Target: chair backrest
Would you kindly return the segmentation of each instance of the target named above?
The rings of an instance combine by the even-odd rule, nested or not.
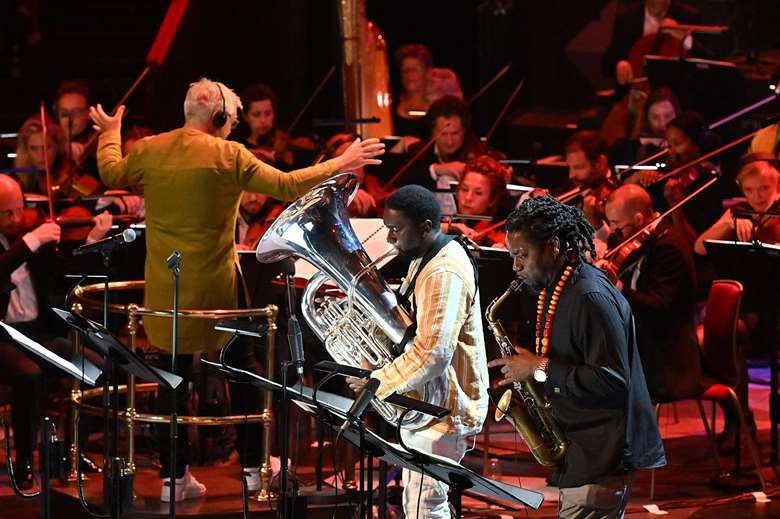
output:
[[[710,289],[706,307],[706,314],[703,325],[704,330],[702,347],[704,369],[708,375],[722,383],[733,386],[737,378],[736,367],[736,335],[743,287],[738,281],[730,280],[714,280]]]

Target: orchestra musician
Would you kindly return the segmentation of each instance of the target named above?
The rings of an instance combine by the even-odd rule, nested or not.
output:
[[[14,161],[15,168],[30,170],[25,172],[17,171],[15,176],[25,193],[47,194],[45,171],[46,160],[44,153],[43,130],[40,117],[36,115],[28,117],[18,131],[16,154]],[[63,132],[52,120],[47,118],[46,123],[48,163],[52,174],[52,184],[56,185],[63,180],[62,174],[68,174],[64,169],[64,152],[65,144]]]
[[[420,44],[407,44],[398,48],[394,54],[394,62],[400,74],[401,89],[394,97],[395,103],[393,114],[393,127],[397,135],[424,138],[427,132],[424,116],[409,112],[427,112],[431,102],[426,95],[427,75],[433,64],[433,57],[427,46]]]
[[[572,135],[566,143],[565,156],[568,167],[569,180],[581,189],[581,198],[578,204],[591,225],[596,229],[596,238],[605,242],[608,235],[604,213],[604,204],[608,195],[614,190],[616,186],[607,157],[606,142],[594,131],[583,130]]]
[[[276,94],[268,85],[259,83],[250,85],[241,92],[242,104],[246,107],[242,112],[242,119],[247,124],[249,132],[243,141],[248,150],[265,163],[284,169],[292,169],[296,163],[296,152],[304,151],[313,153],[315,147],[314,142],[305,137],[292,138],[288,133],[277,126],[278,102]]]
[[[753,219],[735,217],[733,210],[747,210],[761,212],[780,212],[780,173],[777,168],[777,162],[771,153],[756,152],[745,155],[742,159],[743,164],[736,177],[736,181],[746,200],[725,211],[721,217],[695,240],[695,252],[700,255],[707,255],[704,240],[736,240],[749,242],[755,239],[772,244],[780,243],[780,219],[760,215]]]
[[[636,339],[650,397],[657,402],[694,398],[701,394],[702,384],[701,359],[694,323],[695,285],[696,272],[690,246],[668,222],[662,220],[653,225],[633,243],[625,246],[626,254],[616,254],[618,258],[601,265],[629,303],[635,318]],[[613,248],[640,230],[653,223],[657,216],[648,193],[638,185],[626,184],[613,191],[606,201],[606,216],[611,231],[609,245]]]
[[[488,378],[481,310],[476,275],[476,267],[464,245],[440,233],[440,207],[433,193],[416,184],[400,187],[385,202],[384,223],[388,230],[387,240],[411,261],[406,279],[400,289],[400,302],[415,314],[416,333],[405,351],[389,364],[372,372],[371,377],[381,381],[374,397],[382,399],[394,393],[406,393],[434,380],[445,394],[442,405],[451,411],[447,418],[415,430],[401,429],[401,435],[406,445],[460,462],[467,450],[467,438],[480,432],[488,410]],[[403,468],[403,505],[406,518],[449,518],[448,486],[430,477]],[[349,377],[348,382],[353,390],[360,391],[368,381]]]
[[[614,21],[612,37],[607,49],[602,59],[602,73],[607,77],[614,77],[618,85],[627,85],[637,76],[638,70],[634,70],[635,66],[630,63],[629,58],[633,47],[644,38],[652,44],[656,34],[664,27],[680,24],[693,24],[698,22],[698,10],[681,2],[669,0],[646,0],[642,2],[634,2],[619,10]],[[677,31],[668,31],[669,37],[679,39],[685,35]],[[684,45],[687,51],[692,47],[692,40],[686,38]]]
[[[406,175],[397,181],[397,185],[417,184],[432,190],[439,188],[448,189],[450,181],[458,181],[464,173],[468,161],[478,156],[488,154],[500,159],[505,158],[502,153],[490,148],[479,140],[472,130],[469,108],[463,100],[453,96],[445,96],[431,105],[426,116],[430,129],[430,136],[434,143],[414,161]],[[425,144],[420,142],[409,146],[408,154],[402,155],[414,157]]]
[[[634,333],[632,312],[627,301],[603,273],[587,261],[587,254],[595,256],[593,238],[594,230],[580,210],[547,196],[526,199],[507,219],[507,245],[518,277],[529,290],[539,294],[536,333],[536,355],[524,347],[515,347],[517,354],[490,361],[489,367],[502,366],[500,385],[534,380],[540,384],[551,406],[553,418],[560,424],[568,444],[563,463],[557,467],[555,478],[559,487],[558,518],[622,518],[637,470],[665,465],[665,454],[643,373]]]
[[[459,233],[481,245],[504,248],[505,231],[501,227],[490,230],[508,198],[508,194],[506,186],[511,180],[511,169],[488,155],[483,155],[469,161],[466,166],[465,173],[458,185],[455,196],[458,214],[470,216],[491,216],[492,220],[483,220],[473,223],[469,221],[463,222],[447,222],[442,224],[442,230],[449,234]]]
[[[173,282],[165,260],[173,251],[180,251],[182,258],[180,307],[192,309],[231,309],[237,307],[239,294],[237,259],[234,236],[241,191],[256,191],[281,200],[292,200],[323,180],[342,170],[382,162],[374,157],[383,153],[384,146],[375,139],[355,140],[342,155],[309,168],[285,173],[259,160],[241,144],[226,139],[239,119],[238,110],[242,107],[240,98],[224,85],[204,78],[190,85],[184,104],[185,125],[176,130],[141,139],[126,157],[121,156],[120,135],[123,106],[113,116],[105,113],[100,105],[90,108],[90,116],[100,134],[98,157],[101,178],[110,187],[143,185],[147,219],[144,305],[151,308],[168,309],[172,304]],[[187,467],[190,453],[185,435],[179,435],[178,455],[175,468],[170,467],[167,426],[159,429],[161,453],[161,500],[171,500],[169,478],[173,472],[177,480],[175,500],[204,495],[206,488],[192,476]],[[194,352],[217,350],[225,342],[225,335],[213,330],[213,323],[199,319],[184,320],[179,325],[177,370],[188,384]],[[254,445],[253,452],[242,454],[242,465],[246,468],[248,485],[256,489],[259,485],[259,442],[240,439],[260,437],[259,426],[238,427],[240,443]],[[171,352],[170,320],[147,318],[144,323],[149,342],[164,351]],[[230,400],[237,407],[261,408],[259,391],[245,387],[230,387],[239,396]],[[156,400],[159,414],[169,414],[170,396],[161,390]],[[177,394],[177,409],[183,413],[186,395],[181,390]],[[255,369],[253,358],[237,359],[247,369]]]
[[[22,189],[16,180],[6,175],[0,175],[0,287],[0,313],[3,321],[63,357],[70,358],[73,351],[71,342],[65,338],[67,331],[63,323],[53,311],[50,302],[54,286],[58,279],[58,261],[50,244],[60,243],[61,227],[54,222],[28,218],[29,214],[25,212]],[[21,489],[30,489],[33,485],[32,462],[36,435],[39,427],[43,398],[43,376],[49,378],[56,375],[44,372],[37,362],[26,356],[4,332],[0,341],[0,377],[11,384],[11,412],[14,430],[14,441],[16,450],[15,475]],[[88,243],[102,238],[111,227],[111,215],[101,215],[95,218],[95,225],[89,236]],[[84,459],[82,463],[93,464],[90,460]]]

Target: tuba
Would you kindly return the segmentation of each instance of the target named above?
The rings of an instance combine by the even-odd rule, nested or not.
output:
[[[510,389],[503,394],[496,406],[495,420],[500,421],[503,417],[507,416],[538,462],[546,467],[554,467],[562,460],[567,448],[565,437],[550,412],[550,404],[534,381],[513,384],[515,392]],[[519,290],[521,286],[520,280],[513,280],[507,290],[488,305],[485,316],[489,326],[498,344],[502,357],[507,357],[513,354],[512,344],[496,315],[497,310],[511,294]]]
[[[308,325],[324,344],[327,351],[336,362],[360,368],[364,358],[375,370],[390,363],[404,351],[414,319],[398,304],[396,297],[376,268],[377,263],[395,252],[395,248],[372,262],[351,227],[347,208],[358,187],[357,178],[351,174],[341,174],[323,182],[293,203],[277,218],[258,243],[255,254],[259,262],[268,263],[294,256],[304,259],[320,270],[306,285],[301,302],[301,311]],[[446,392],[433,381],[418,390],[414,397],[436,405],[442,405]],[[375,398],[371,403],[383,418],[394,425],[398,425],[402,410]],[[415,412],[407,412],[401,427],[412,429],[424,427],[433,417]],[[320,294],[326,283],[337,286],[343,295]]]

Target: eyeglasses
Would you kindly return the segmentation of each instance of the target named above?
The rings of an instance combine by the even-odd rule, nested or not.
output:
[[[23,213],[23,208],[14,208],[16,209],[12,209],[0,210],[0,216],[5,218],[10,217],[13,215],[17,216],[21,216]]]
[[[87,109],[77,108],[69,110],[59,110],[58,114],[60,118],[77,117],[83,115],[87,112]]]

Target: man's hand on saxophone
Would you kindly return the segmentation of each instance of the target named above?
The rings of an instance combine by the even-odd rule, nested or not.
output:
[[[501,366],[501,371],[504,376],[503,380],[499,381],[499,386],[504,386],[519,382],[524,382],[532,379],[533,373],[540,362],[541,358],[535,355],[526,349],[515,347],[516,354],[509,356],[496,359],[489,362],[488,367],[492,367]]]

